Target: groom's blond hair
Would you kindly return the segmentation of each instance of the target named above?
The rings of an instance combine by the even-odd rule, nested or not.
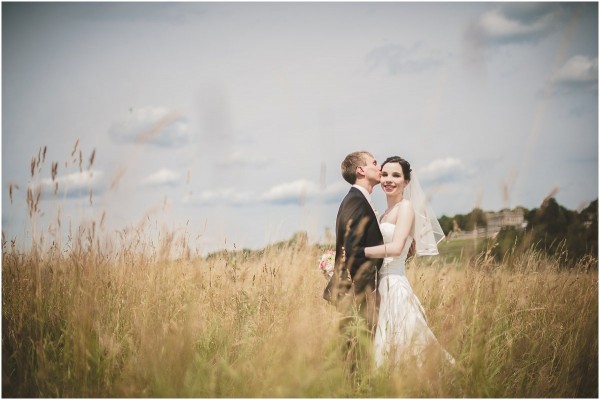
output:
[[[365,155],[372,157],[374,156],[366,151],[357,151],[359,152],[354,152],[347,155],[341,164],[341,169],[342,175],[345,180],[352,185],[356,183],[357,178],[356,171],[357,167],[366,165]]]

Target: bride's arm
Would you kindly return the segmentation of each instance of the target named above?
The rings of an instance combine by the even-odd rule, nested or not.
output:
[[[392,242],[388,244],[364,248],[365,256],[369,258],[382,258],[388,256],[400,256],[404,248],[408,236],[412,228],[414,217],[413,207],[408,200],[401,202],[398,210]]]

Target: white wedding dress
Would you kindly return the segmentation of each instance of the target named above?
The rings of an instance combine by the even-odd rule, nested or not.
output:
[[[405,263],[413,238],[409,236],[400,257],[386,257],[379,273],[380,306],[374,344],[376,366],[380,367],[388,359],[393,363],[400,362],[414,356],[418,364],[422,365],[424,353],[428,346],[432,344],[440,346],[436,338],[427,325],[426,318],[422,305],[414,293],[407,278],[405,270]],[[380,225],[385,244],[392,242],[395,225],[391,223],[385,222]],[[455,361],[452,356],[443,349],[446,359],[453,365]]]

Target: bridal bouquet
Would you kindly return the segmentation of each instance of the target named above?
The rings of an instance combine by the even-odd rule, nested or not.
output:
[[[323,273],[328,280],[333,275],[335,260],[335,254],[336,254],[335,250],[329,250],[321,255],[319,262],[319,268]]]

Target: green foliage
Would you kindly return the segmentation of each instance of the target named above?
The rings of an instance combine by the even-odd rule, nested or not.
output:
[[[462,227],[461,229],[468,231],[478,228],[487,227],[487,222],[485,214],[481,208],[475,208],[469,213],[465,216],[465,220],[464,229]]]
[[[493,248],[492,253],[497,260],[522,255],[532,246],[548,255],[562,260],[563,266],[575,266],[580,259],[586,256],[596,256],[598,251],[598,228],[597,199],[580,212],[569,210],[559,205],[554,198],[547,198],[539,208],[533,209],[526,213],[527,228],[523,230],[518,230],[514,228],[503,228],[493,240]]]
[[[570,210],[558,204],[553,197],[544,200],[540,207],[529,210],[524,209],[524,215],[527,226],[525,230],[512,227],[503,227],[496,237],[481,241],[478,245],[480,253],[489,250],[497,262],[505,259],[509,261],[514,257],[523,255],[532,247],[550,256],[559,258],[564,266],[575,266],[578,261],[587,256],[596,256],[598,252],[598,200],[593,201],[584,209],[579,212]],[[457,215],[452,218],[445,216],[439,219],[442,228],[446,234],[452,230],[452,226],[455,220],[462,231],[471,231],[477,223],[477,227],[484,227],[485,214],[479,209],[475,209],[467,215]],[[441,254],[443,245],[439,247]]]
[[[470,231],[479,228],[483,228],[487,226],[487,221],[484,210],[476,208],[467,214],[457,214],[452,217],[445,216],[445,215],[438,219],[443,231],[447,236],[454,228],[454,223],[461,231]]]
[[[519,230],[513,227],[507,227],[501,229],[501,230],[495,239],[495,247],[493,253],[499,260],[512,250],[519,247],[524,248],[524,246],[522,246],[525,234],[524,230]]]
[[[446,236],[447,235],[453,230],[453,218],[445,215],[442,216],[442,217],[438,219],[439,222],[442,229]]]

